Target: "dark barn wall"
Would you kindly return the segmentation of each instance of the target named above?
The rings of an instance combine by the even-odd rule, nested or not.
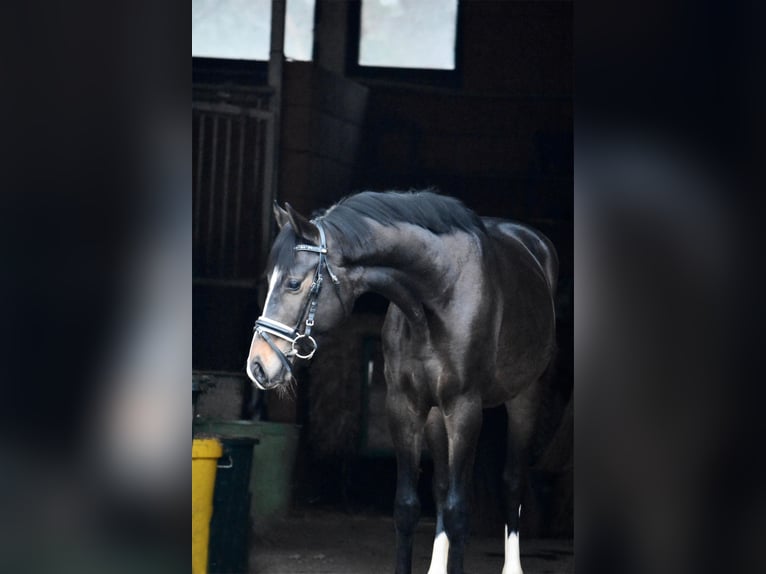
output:
[[[290,203],[301,212],[309,213],[318,207],[330,205],[348,193],[351,187],[360,141],[365,136],[364,122],[368,91],[366,87],[311,63],[291,62],[285,66],[284,100],[280,165],[279,199]]]
[[[371,85],[366,134],[357,187],[390,188],[435,185],[446,192],[460,197],[479,212],[505,216],[570,218],[572,170],[572,92],[571,30],[572,8],[571,2],[466,2],[462,5],[459,88],[403,86],[377,80]]]

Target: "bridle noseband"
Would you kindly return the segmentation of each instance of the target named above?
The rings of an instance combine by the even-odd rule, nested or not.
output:
[[[292,369],[288,358],[293,356],[301,359],[310,360],[314,355],[318,346],[316,341],[311,335],[318,303],[318,299],[324,279],[322,272],[324,268],[338,290],[339,280],[330,268],[326,258],[327,253],[326,238],[324,230],[320,223],[316,220],[312,221],[319,231],[320,245],[299,244],[294,247],[294,251],[304,251],[318,254],[319,258],[308,298],[299,316],[295,327],[291,327],[285,324],[262,315],[255,321],[255,333],[261,336],[264,340],[277,355],[285,368],[292,376]],[[275,336],[291,343],[291,350],[285,354],[276,345],[271,336]],[[308,352],[301,353],[299,346],[306,343],[311,346]],[[300,322],[306,315],[305,326],[303,333],[299,331]]]

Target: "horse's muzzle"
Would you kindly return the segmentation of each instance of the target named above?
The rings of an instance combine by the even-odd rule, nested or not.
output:
[[[258,386],[265,390],[269,390],[274,388],[279,385],[279,381],[270,381],[263,368],[260,362],[256,360],[252,360],[249,366],[249,373],[251,374]]]

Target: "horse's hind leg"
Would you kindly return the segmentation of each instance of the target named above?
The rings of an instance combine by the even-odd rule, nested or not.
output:
[[[444,507],[446,500],[449,483],[448,470],[448,446],[446,429],[443,414],[436,408],[432,408],[426,423],[426,439],[434,462],[433,493],[436,509],[436,528],[431,561],[428,574],[446,574],[449,543],[444,525]]]
[[[522,574],[519,546],[519,531],[521,511],[521,505],[527,482],[529,444],[534,427],[539,404],[540,382],[535,382],[506,404],[508,418],[506,459],[503,477],[506,491],[505,510],[506,517],[505,538],[505,559],[502,574]]]
[[[419,414],[417,408],[405,395],[389,385],[386,404],[390,431],[396,453],[397,465],[397,483],[394,510],[394,518],[397,536],[396,574],[411,574],[413,538],[415,527],[419,518],[420,504],[417,492],[417,486],[423,431],[427,412]]]

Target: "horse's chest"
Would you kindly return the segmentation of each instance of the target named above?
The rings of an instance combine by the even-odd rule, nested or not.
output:
[[[460,374],[447,352],[430,345],[411,341],[401,340],[396,349],[391,349],[386,355],[386,362],[388,366],[389,383],[401,388],[409,394],[416,395],[421,398],[427,397],[432,402],[437,403],[446,386],[455,386],[461,378]]]
[[[470,359],[464,345],[447,336],[437,336],[433,333],[415,329],[408,325],[403,315],[395,308],[390,310],[383,331],[383,337],[387,382],[390,390],[398,391],[410,396],[413,401],[440,404],[446,396],[455,394],[463,388],[467,379],[466,374],[470,369]]]

